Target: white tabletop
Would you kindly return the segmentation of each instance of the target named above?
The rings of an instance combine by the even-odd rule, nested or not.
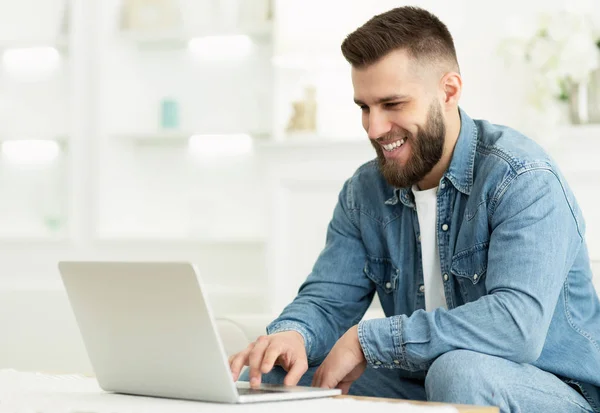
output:
[[[286,413],[327,411],[364,412],[376,407],[378,413],[457,413],[454,407],[441,407],[417,406],[406,403],[390,403],[349,399],[329,398],[322,399],[237,405],[231,405],[114,394],[102,392],[95,379],[77,375],[52,375],[11,370],[0,370],[0,413],[152,413],[198,413],[207,412],[228,413],[232,412],[239,413],[272,413]]]

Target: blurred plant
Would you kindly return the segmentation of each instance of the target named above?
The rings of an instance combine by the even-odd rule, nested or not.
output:
[[[552,101],[570,101],[580,82],[585,82],[593,71],[600,67],[600,33],[587,13],[571,9],[567,9],[552,13],[546,12],[538,14],[534,22],[513,21],[512,33],[500,43],[500,53],[511,63],[522,62],[532,70],[531,89],[529,96],[529,103],[537,109],[543,109]]]

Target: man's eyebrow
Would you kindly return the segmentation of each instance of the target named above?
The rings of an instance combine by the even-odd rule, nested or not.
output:
[[[408,95],[389,95],[391,96],[386,96],[378,99],[377,98],[376,103],[380,104],[389,102],[393,101],[404,100],[408,99]],[[363,104],[365,103],[358,99],[354,98],[354,102],[358,105],[365,105]]]

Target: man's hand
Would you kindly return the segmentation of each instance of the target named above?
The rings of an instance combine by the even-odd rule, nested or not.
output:
[[[336,343],[329,354],[315,373],[312,385],[313,387],[336,388],[341,389],[343,394],[347,394],[352,383],[360,377],[366,368],[367,364],[358,337],[358,326],[356,325],[346,332]]]
[[[251,387],[258,387],[261,382],[261,375],[270,372],[274,365],[281,365],[288,373],[284,380],[284,385],[296,385],[304,373],[308,370],[308,366],[304,340],[302,336],[296,331],[286,331],[266,336],[262,336],[252,343],[244,350],[230,357],[229,360],[230,367],[234,381],[238,380],[240,372],[243,366],[250,366],[250,383]]]

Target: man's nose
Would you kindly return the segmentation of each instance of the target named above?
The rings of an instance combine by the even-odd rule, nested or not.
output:
[[[375,140],[387,134],[391,129],[391,124],[385,115],[379,111],[372,110],[369,115],[367,132],[369,139]]]

